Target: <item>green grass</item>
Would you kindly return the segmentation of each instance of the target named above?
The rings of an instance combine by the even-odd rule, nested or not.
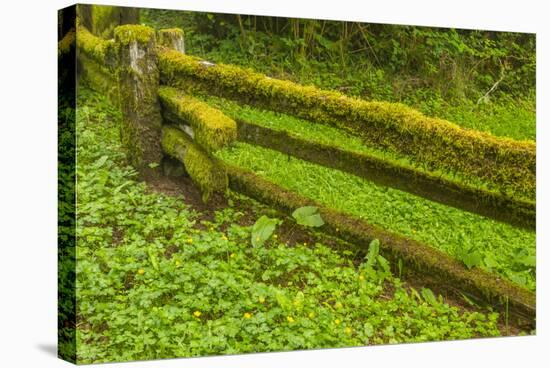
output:
[[[238,119],[277,131],[284,131],[296,136],[316,143],[334,146],[344,150],[366,155],[389,161],[400,167],[411,168],[470,186],[495,191],[492,186],[475,177],[466,177],[457,173],[452,173],[436,169],[431,171],[406,157],[395,153],[365,145],[361,138],[329,125],[319,124],[281,113],[260,109],[215,96],[199,96],[202,100],[219,109],[234,119]]]
[[[78,147],[77,176],[77,335],[79,363],[154,359],[215,354],[223,354],[441,340],[499,335],[495,313],[462,312],[432,295],[427,289],[417,292],[407,288],[389,273],[380,258],[371,271],[365,261],[357,267],[348,253],[337,252],[323,244],[285,244],[272,237],[260,248],[250,244],[251,228],[237,223],[243,213],[234,207],[221,208],[211,222],[200,220],[200,213],[193,211],[183,198],[172,197],[149,191],[145,184],[137,181],[136,172],[128,166],[119,142],[120,114],[98,96],[84,89],[79,89],[77,117]],[[254,212],[260,205],[249,207]],[[231,195],[236,202],[240,197]]]
[[[359,217],[393,232],[421,241],[471,264],[476,264],[488,270],[504,276],[515,282],[532,290],[535,290],[535,232],[521,229],[474,214],[440,204],[394,189],[378,185],[353,175],[297,159],[275,151],[243,143],[238,143],[234,146],[218,152],[218,156],[225,161],[250,170],[284,187],[329,206]]]

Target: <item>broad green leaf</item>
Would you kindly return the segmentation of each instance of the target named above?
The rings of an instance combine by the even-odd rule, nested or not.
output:
[[[325,223],[318,212],[318,208],[314,206],[305,206],[297,209],[292,213],[292,215],[298,224],[311,227],[320,227]]]
[[[276,227],[280,222],[280,220],[267,217],[268,216],[263,215],[256,221],[252,228],[251,237],[251,241],[253,246],[255,247],[263,245],[269,238],[273,233]]]

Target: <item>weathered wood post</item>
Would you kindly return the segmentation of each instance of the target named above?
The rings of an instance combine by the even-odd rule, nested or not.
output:
[[[161,138],[162,117],[158,100],[159,75],[155,45],[155,33],[152,28],[140,25],[124,25],[116,28],[114,32],[119,64],[118,71],[120,98],[120,105],[123,120],[121,135],[123,145],[127,150],[131,164],[141,172],[148,171],[149,164],[160,163],[162,157]]]
[[[182,53],[185,53],[184,32],[181,28],[170,28],[168,29],[163,29],[159,30],[158,35],[158,43],[163,46],[174,49]]]

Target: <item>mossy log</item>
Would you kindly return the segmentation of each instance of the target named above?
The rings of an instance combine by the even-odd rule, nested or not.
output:
[[[302,86],[292,82],[274,79],[250,70],[231,65],[215,64],[168,49],[159,49],[159,62],[161,83],[186,90],[193,89],[275,111],[279,111],[315,122],[331,125],[348,131],[363,138],[366,144],[407,156],[415,161],[436,169],[446,170],[480,178],[494,185],[494,189],[535,201],[536,183],[536,147],[534,141],[518,141],[464,128],[445,120],[428,117],[417,111],[402,104],[362,100],[331,91],[321,90],[311,86]]]
[[[285,189],[248,171],[232,165],[225,164],[229,179],[230,188],[284,212],[289,214],[297,208],[308,205],[317,206],[325,223],[320,230],[349,242],[367,247],[373,239],[379,239],[381,244],[381,253],[395,264],[401,260],[404,267],[431,278],[439,290],[445,290],[458,296],[467,295],[483,304],[491,306],[503,313],[509,313],[518,325],[524,325],[534,328],[536,315],[536,299],[534,293],[518,285],[479,268],[468,269],[461,263],[447,254],[420,242],[395,234],[355,217],[324,206],[312,200]]]
[[[174,124],[189,124],[193,129],[195,141],[208,152],[213,152],[226,146],[237,139],[237,126],[235,121],[224,114],[220,111],[199,100],[170,87],[159,87],[159,94],[164,119]]]
[[[501,193],[482,189],[456,181],[452,181],[426,171],[406,166],[366,154],[348,151],[338,147],[311,141],[284,131],[276,130],[238,119],[238,140],[276,150],[308,161],[363,177],[378,184],[395,188],[441,203],[492,218],[504,222],[534,230],[536,226],[536,207],[534,202],[510,198]]]
[[[165,153],[171,157],[181,162],[194,183],[198,186],[202,193],[203,202],[207,202],[210,196],[216,192],[223,193],[227,190],[228,184],[227,174],[224,167],[220,164],[218,160],[210,156],[197,145],[186,133],[175,127],[169,126],[165,126],[162,130],[162,147]]]

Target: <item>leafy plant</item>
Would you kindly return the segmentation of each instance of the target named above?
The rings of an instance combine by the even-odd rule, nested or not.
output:
[[[256,221],[252,227],[251,234],[251,242],[254,247],[262,246],[271,236],[275,230],[276,226],[281,223],[281,220],[267,217],[268,216],[263,215]]]
[[[319,213],[318,208],[314,206],[305,206],[297,209],[293,211],[292,216],[296,221],[300,225],[311,227],[319,227],[324,225],[324,221]]]

